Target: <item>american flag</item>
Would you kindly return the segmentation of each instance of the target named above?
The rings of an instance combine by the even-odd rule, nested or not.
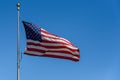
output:
[[[66,59],[74,61],[79,61],[80,56],[79,51],[80,50],[76,47],[69,41],[63,38],[56,35],[52,34],[44,29],[32,23],[23,21],[23,24],[25,29],[27,41],[26,45],[26,49],[25,54],[34,56],[38,56],[49,57],[55,58]]]

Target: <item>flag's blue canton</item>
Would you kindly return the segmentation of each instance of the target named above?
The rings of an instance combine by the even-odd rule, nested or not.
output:
[[[28,39],[36,41],[41,41],[40,29],[41,31],[40,27],[31,23],[25,22],[23,22],[25,28],[27,40]]]

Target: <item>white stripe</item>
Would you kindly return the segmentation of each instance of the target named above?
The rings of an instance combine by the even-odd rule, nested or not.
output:
[[[41,42],[40,44],[47,46],[64,46],[71,49],[76,50],[77,50],[79,49],[75,47],[70,45],[61,44],[51,43],[47,43]]]
[[[49,55],[53,55],[57,56],[66,57],[77,59],[79,59],[79,58],[70,54],[57,53],[49,52],[44,53],[47,55],[48,54]]]
[[[61,51],[67,51],[74,55],[79,55],[79,53],[78,52],[74,52],[70,50],[65,48],[57,49],[58,48],[54,49],[46,48],[40,46],[28,45],[27,44],[27,48],[34,48],[35,49],[47,51],[48,50]]]
[[[42,35],[47,36],[49,37],[58,39],[59,37],[49,34],[47,34],[43,32],[41,32]]]
[[[47,49],[43,47],[39,46],[31,45],[27,45],[27,48],[29,48],[41,50],[47,51]]]
[[[71,45],[71,44],[60,39],[56,39],[50,38],[44,36],[43,38],[42,36],[42,40],[45,40],[53,42],[61,42],[65,44]]]
[[[48,55],[46,54],[51,55],[53,55],[62,57],[66,57],[76,59],[80,60],[79,59],[79,58],[70,54],[57,53],[51,52],[53,53],[49,52],[43,53],[32,51],[27,51],[24,53],[28,54],[41,56],[45,54]]]
[[[45,46],[64,46],[74,50],[78,50],[78,48],[70,45],[60,44],[56,43],[58,44],[54,43],[46,43],[37,41],[31,40],[28,39],[27,42],[31,42],[37,44],[41,44]]]
[[[65,40],[70,43],[72,43],[70,41],[64,38],[57,36],[53,35],[49,32],[45,30],[42,28],[41,29],[42,33],[44,33],[43,31],[50,33],[49,35],[51,35],[55,37],[58,37]],[[46,34],[47,33],[45,33],[45,34]]]
[[[62,39],[66,41],[71,44],[72,44],[70,41],[64,38],[60,37]]]
[[[79,58],[75,56],[71,57],[79,60]]]
[[[40,29],[47,32],[45,29],[42,28]]]
[[[37,55],[41,56],[45,54],[43,53],[32,51],[25,51],[25,53],[33,55],[31,54],[36,55]]]
[[[46,34],[48,33],[41,32],[42,35],[53,38],[60,39],[66,42],[71,44],[71,42],[61,37],[56,36],[51,34]]]

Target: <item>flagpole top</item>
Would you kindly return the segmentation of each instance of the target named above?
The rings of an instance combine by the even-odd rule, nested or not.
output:
[[[16,6],[19,7],[20,7],[20,3],[17,3]]]
[[[17,10],[20,10],[20,3],[17,3],[16,6],[17,6]]]

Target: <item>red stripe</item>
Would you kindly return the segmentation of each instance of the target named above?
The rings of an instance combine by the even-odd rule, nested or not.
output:
[[[43,33],[51,35],[59,38],[59,39],[64,41],[72,45],[73,44],[69,41],[65,39],[63,39],[60,37],[54,34],[52,34],[48,32],[45,30],[41,30],[42,33],[43,31]],[[40,34],[43,36],[46,36],[42,34]],[[46,37],[48,37],[47,35]],[[57,39],[56,37],[55,39]],[[53,38],[53,37],[52,36],[52,38]]]
[[[54,52],[64,54],[70,54],[74,56],[79,57],[79,55],[74,54],[70,52],[63,50],[65,51],[59,51],[53,50],[49,50],[46,52],[51,52],[56,53]]]
[[[43,35],[44,39],[46,37],[52,39],[56,39],[64,41],[67,45],[68,44],[72,45],[73,44],[65,40],[60,38],[56,38],[48,36],[41,34],[42,37]]]
[[[27,48],[27,51],[32,51],[36,52],[45,53],[45,51],[43,50],[31,48]]]
[[[41,32],[52,35],[58,37],[58,36],[54,34],[50,34],[52,33],[45,31],[47,30],[42,30],[41,28]]]
[[[73,60],[71,61],[76,61],[76,62],[80,60],[70,57],[72,58],[64,56],[50,55],[52,54],[50,54],[46,54],[42,56],[46,57],[50,57],[55,58],[66,59]]]
[[[79,58],[81,56],[74,54],[70,53],[72,52],[64,51],[60,51],[50,50],[46,50],[48,51],[38,49],[32,48],[27,48],[27,51],[39,52],[40,53],[51,52],[56,53],[54,52],[64,54],[69,54],[75,56]]]
[[[52,49],[56,49],[65,48],[75,52],[79,52],[79,50],[77,49],[72,49],[65,46],[46,46],[39,43],[40,44],[29,42],[27,42],[27,45],[30,45],[39,46]]]
[[[32,54],[25,52],[24,54],[32,56],[40,56],[42,55]]]
[[[59,56],[46,54],[41,56],[39,55],[35,54],[24,53],[24,54],[32,56],[38,56],[42,57],[42,56],[45,57],[57,58],[64,59],[71,60],[76,62],[80,60],[78,59],[72,58],[63,56]]]
[[[52,43],[63,44],[70,45],[64,42],[56,42],[51,40],[51,41],[46,40],[42,40],[42,42],[47,43]]]
[[[41,36],[50,38],[57,39],[61,39],[59,38],[52,37],[42,34],[41,34]]]
[[[63,38],[50,33],[42,32],[41,35],[47,37],[55,39],[59,39],[71,44],[73,44],[71,42]],[[42,35],[42,33],[43,33],[43,34]]]

